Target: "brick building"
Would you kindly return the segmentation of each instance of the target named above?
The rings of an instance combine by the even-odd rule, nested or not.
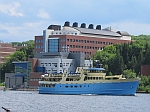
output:
[[[62,29],[60,25],[50,25],[47,29],[43,31],[43,35],[41,36],[35,36],[35,53],[42,52],[73,52],[71,53],[83,52],[85,53],[85,57],[92,56],[98,50],[103,50],[104,46],[110,45],[116,43],[120,43],[131,42],[131,37],[127,32],[121,31],[115,31],[109,27],[110,28],[101,29],[101,25],[97,25],[95,29],[93,24],[90,24],[87,29],[85,23],[82,23],[80,27],[78,27],[78,23],[74,22],[72,26],[70,26],[70,22],[65,22],[65,23]]]
[[[3,64],[6,60],[7,56],[8,56],[16,51],[16,48],[13,48],[11,43],[4,43],[0,42],[0,64]]]

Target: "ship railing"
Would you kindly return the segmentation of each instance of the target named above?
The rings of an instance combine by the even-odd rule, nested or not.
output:
[[[81,74],[82,73],[69,73],[68,76],[77,76]]]
[[[111,76],[106,76],[105,79],[123,79],[122,76],[123,75],[115,75]]]

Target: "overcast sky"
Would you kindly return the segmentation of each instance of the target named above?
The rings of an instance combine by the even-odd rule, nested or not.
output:
[[[13,42],[15,41],[20,42],[29,40],[34,39],[34,36],[38,35],[42,35],[43,30],[47,28],[50,24],[57,24],[63,26],[65,21],[70,21],[71,26],[73,22],[78,22],[79,26],[82,23],[86,23],[87,25],[91,24],[91,23],[95,25],[100,24],[102,27],[102,29],[111,26],[113,29],[121,31],[127,31],[129,34],[134,35],[138,35],[143,34],[150,35],[150,0],[95,0],[0,0],[0,40],[4,42]]]

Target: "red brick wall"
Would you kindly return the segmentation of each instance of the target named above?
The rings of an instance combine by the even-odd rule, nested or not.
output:
[[[105,35],[105,38],[101,37],[102,38],[94,37],[90,37],[75,35],[50,35],[49,38],[58,37],[61,39],[65,39],[67,41],[63,42],[59,42],[59,44],[60,45],[64,45],[69,47],[69,51],[74,52],[85,52],[85,55],[86,57],[91,56],[96,53],[97,50],[100,50],[98,49],[99,47],[103,48],[105,46],[116,43],[122,43],[122,44],[126,42],[128,43],[132,41],[128,40],[123,40],[119,39],[119,36],[118,39],[110,39],[113,37],[108,37],[107,39]],[[36,40],[42,40],[42,37],[44,36],[35,36],[35,50],[33,51],[38,52],[42,52],[42,48],[40,49],[41,48],[36,48],[36,46],[39,46],[43,44],[41,43],[37,43]],[[62,48],[59,46],[59,52],[60,51],[62,51]],[[71,38],[73,40],[75,40],[75,42],[70,42]],[[76,40],[80,40],[81,42],[76,42]],[[94,41],[94,43],[90,43],[90,41]],[[98,42],[102,42],[102,44],[98,44]],[[82,41],[86,41],[86,43],[82,42]],[[109,42],[111,44],[106,44]],[[86,46],[86,48],[83,47]],[[71,47],[72,45],[72,49]]]
[[[85,57],[92,56],[94,54],[95,54],[99,47],[103,47],[108,45],[108,44],[105,43],[109,42],[110,43],[109,45],[111,44],[117,43],[121,43],[122,44],[126,42],[128,43],[132,41],[128,40],[124,40],[116,39],[109,39],[112,37],[104,38],[88,37],[84,36],[72,35],[50,35],[50,38],[57,37],[61,38],[65,38],[66,40],[66,42],[60,42],[60,45],[65,45],[69,47],[69,51],[74,52],[86,52]],[[75,42],[70,42],[71,38],[73,40],[75,40]],[[90,43],[90,41],[94,41],[94,43]],[[98,44],[98,42],[102,42],[102,44]],[[60,47],[59,51],[63,50]],[[81,42],[76,42],[76,40],[78,40]],[[86,43],[85,43],[81,41],[86,41]],[[70,47],[71,45],[72,47],[72,48]],[[83,47],[86,46],[86,48]],[[76,48],[79,47],[81,48]]]
[[[36,66],[37,68],[38,60],[37,58],[29,58],[28,61],[32,63],[32,71],[30,72],[35,72]]]
[[[33,72],[31,74],[30,72],[30,77],[29,86],[37,86],[38,88],[38,82],[39,80],[37,79],[40,79],[42,74],[43,73]]]
[[[43,46],[42,40],[43,42],[42,38],[43,40],[43,36],[35,36],[35,42],[34,49],[34,53],[38,52],[42,52],[42,48],[36,48],[36,46]],[[41,41],[37,43],[36,40]]]

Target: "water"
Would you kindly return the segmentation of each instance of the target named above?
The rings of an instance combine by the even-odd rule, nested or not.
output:
[[[101,95],[97,96],[77,95],[56,95],[44,94],[40,94],[39,95],[37,91],[0,91],[0,108],[0,112],[5,112],[1,107],[3,107],[7,108],[11,110],[11,112],[150,112],[150,94],[138,94],[135,96],[103,96]]]

